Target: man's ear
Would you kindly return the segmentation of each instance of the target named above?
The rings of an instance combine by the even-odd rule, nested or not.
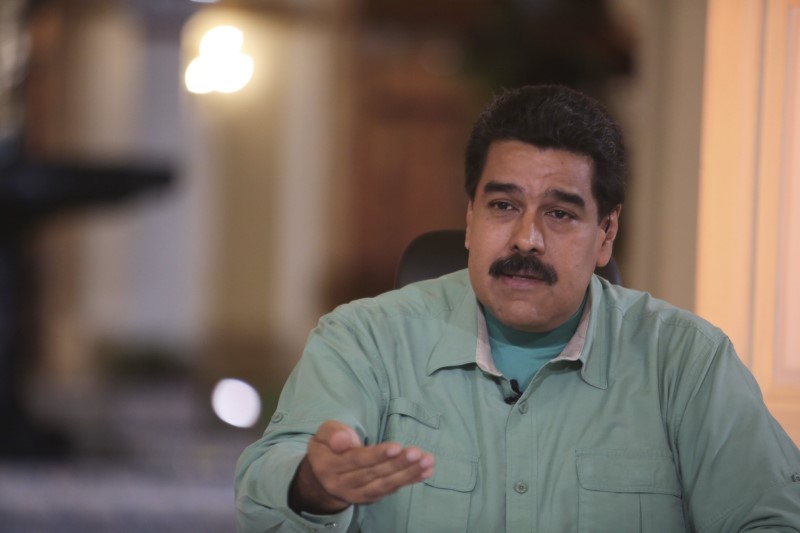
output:
[[[465,242],[464,244],[466,249],[469,250],[470,246],[470,232],[471,222],[473,214],[473,202],[471,199],[468,203],[466,215],[466,223]]]
[[[597,259],[597,267],[605,266],[609,262],[612,255],[614,241],[618,233],[619,227],[619,218],[622,206],[618,204],[605,218],[601,225],[601,241]]]

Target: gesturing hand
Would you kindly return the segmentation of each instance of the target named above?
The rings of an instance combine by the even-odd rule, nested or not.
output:
[[[419,482],[431,476],[435,461],[432,455],[415,447],[404,448],[398,444],[389,442],[364,447],[353,429],[337,421],[327,421],[321,425],[309,443],[307,454],[299,465],[289,491],[289,506],[296,512],[304,511],[315,514],[332,514],[343,510],[351,505],[374,502],[406,485]]]

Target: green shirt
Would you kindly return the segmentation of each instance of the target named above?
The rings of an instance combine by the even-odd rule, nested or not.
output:
[[[584,319],[563,353],[540,369],[518,403],[507,405],[508,385],[486,358],[487,344],[483,320],[465,270],[435,280],[422,282],[376,297],[341,306],[320,320],[286,386],[264,437],[245,450],[237,466],[236,499],[238,531],[362,531],[384,533],[632,531],[700,531],[729,532],[758,528],[783,531],[800,530],[800,452],[766,410],[755,381],[737,357],[727,336],[699,318],[640,292],[618,287],[594,276]],[[326,419],[336,419],[354,427],[367,444],[389,440],[430,450],[436,457],[435,475],[421,483],[406,487],[374,504],[353,507],[330,517],[297,516],[287,506],[287,489],[310,437]]]

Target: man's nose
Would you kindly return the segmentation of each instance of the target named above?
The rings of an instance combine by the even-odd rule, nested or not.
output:
[[[536,217],[532,215],[519,217],[515,225],[512,237],[512,248],[524,254],[531,253],[536,253],[540,255],[545,252],[545,241],[541,221]]]

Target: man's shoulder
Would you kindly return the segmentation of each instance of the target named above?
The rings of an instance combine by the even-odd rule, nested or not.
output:
[[[721,329],[689,310],[678,307],[663,299],[658,298],[647,292],[618,286],[602,282],[602,304],[606,312],[613,316],[617,316],[623,323],[647,330],[695,332],[710,341],[717,342],[727,336]]]
[[[392,290],[373,297],[359,299],[339,306],[327,316],[342,318],[349,317],[362,319],[371,317],[410,318],[435,318],[448,314],[472,295],[468,274],[465,269],[434,279],[416,282],[399,289]]]

